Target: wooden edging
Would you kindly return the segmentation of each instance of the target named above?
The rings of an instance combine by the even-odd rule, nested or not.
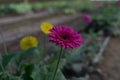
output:
[[[108,38],[107,36],[103,43],[103,45],[100,50],[99,53],[100,54],[102,55],[109,42],[111,38],[110,35]]]
[[[9,17],[0,19],[0,24],[1,28],[2,26],[16,23],[20,23],[21,21],[25,21],[31,19],[39,18],[43,18],[51,16],[56,14],[60,14],[58,12],[54,12],[44,11],[43,12],[35,13],[28,14],[19,16],[14,17],[16,16],[12,17]]]
[[[103,51],[104,53],[105,49],[107,46],[111,38],[110,36],[109,36],[105,38],[101,47],[99,51],[97,56],[93,59],[93,63],[95,63],[99,62],[99,57],[100,59],[103,55]]]

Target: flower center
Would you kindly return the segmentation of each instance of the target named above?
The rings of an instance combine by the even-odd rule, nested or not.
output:
[[[63,36],[63,39],[67,39],[67,37],[65,36]]]
[[[31,46],[33,45],[32,40],[29,39],[26,43],[26,45]]]
[[[69,39],[69,36],[65,34],[62,36],[62,39],[67,40]]]

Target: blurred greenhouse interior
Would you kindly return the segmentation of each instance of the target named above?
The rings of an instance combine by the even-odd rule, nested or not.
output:
[[[0,0],[0,80],[120,80],[120,75],[119,77],[120,71],[120,0]]]

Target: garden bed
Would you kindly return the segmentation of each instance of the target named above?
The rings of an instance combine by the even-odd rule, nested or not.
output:
[[[84,45],[83,43],[83,47],[80,49],[79,50],[76,54],[76,51],[74,55],[73,53],[71,57],[69,55],[69,59],[66,61],[68,62],[66,66],[65,67],[64,69],[63,67],[63,72],[68,79],[68,80],[72,80],[71,78],[75,79],[76,80],[82,79],[85,80],[83,79],[88,80],[104,80],[104,74],[102,74],[101,70],[98,68],[96,68],[96,65],[100,64],[102,62],[103,54],[104,51],[109,41],[109,38],[105,38],[99,37],[97,40],[92,38],[91,40],[89,36],[89,39],[87,36],[87,38],[83,40],[87,41],[87,44],[86,41]]]
[[[26,27],[22,26],[21,28],[21,25],[18,29],[18,27],[14,29],[10,30],[7,30],[3,32],[2,33],[0,39],[1,37],[0,41],[1,40],[0,42],[1,44],[6,43],[8,47],[10,43],[11,45],[13,41],[14,44],[14,40],[15,41],[20,38],[26,35],[35,34],[33,33],[37,34],[39,31],[40,33],[41,34],[39,26],[40,26],[40,22],[39,21],[35,23],[34,24],[25,26]],[[80,15],[72,15],[74,16],[68,15],[70,16],[62,16],[47,20],[45,21],[50,22],[55,25],[62,24],[68,24],[72,22],[74,22],[74,23],[77,27],[77,24],[75,24],[77,20],[78,22],[80,19]],[[7,48],[11,48],[13,47],[9,47]],[[38,36],[39,38],[39,35]]]
[[[14,17],[12,17],[0,19],[0,25],[1,27],[0,28],[4,28],[8,27],[6,28],[10,27],[10,25],[14,26],[15,25],[19,25],[21,23],[25,24],[23,23],[28,22],[30,22],[31,20],[31,22],[35,20],[37,20],[35,21],[42,19],[40,20],[45,19],[55,16],[54,17],[58,15],[63,15],[60,13],[56,12],[42,11],[44,12],[37,13],[33,13],[26,15]]]
[[[76,80],[82,78],[80,79],[85,78],[87,80],[103,80],[103,74],[101,74],[101,73],[96,67],[100,62],[101,64],[102,56],[101,49],[104,50],[101,48],[105,48],[106,40],[107,38],[95,36],[91,34],[92,35],[81,34],[83,38],[84,41],[83,45],[75,50],[75,53],[74,50],[72,52],[66,53],[65,58],[67,60],[66,64],[63,69],[63,73],[68,80],[74,80],[74,79]],[[19,51],[19,43],[20,39],[16,40],[8,46],[7,46],[11,51],[12,52],[16,52],[15,50]],[[52,54],[56,54],[57,53],[54,48],[50,44],[50,48],[49,46],[48,48],[49,44],[47,44],[48,49],[47,52],[48,50],[48,55],[47,57]],[[40,33],[31,34],[37,37],[40,42],[42,42],[42,39],[39,39],[43,37],[43,35],[40,31]],[[40,43],[40,45],[44,45],[42,44]],[[7,51],[11,52],[8,50],[7,50]],[[52,49],[53,51],[50,50]]]
[[[94,79],[95,80],[99,80],[99,77],[102,80],[101,76],[102,76],[100,72],[95,69],[94,65],[98,64],[100,62],[102,55],[103,54],[99,53],[100,51],[101,53],[101,47],[103,47],[105,38],[96,36],[94,33],[90,35],[86,35],[82,34],[84,41],[85,41],[82,47],[77,50],[79,51],[74,54],[70,56],[72,57],[68,57],[68,61],[69,66],[68,70],[66,67],[63,69],[63,74],[64,72],[65,77],[71,80],[72,80],[71,78],[75,79],[75,80],[79,78],[87,78],[89,80],[92,76],[92,80]],[[36,36],[41,43],[39,44],[43,45],[42,42],[43,42],[41,38],[43,38],[43,33],[40,32],[39,29],[38,25],[40,24],[40,23],[36,25],[36,30],[34,26],[35,31],[34,32],[32,27],[30,31],[26,28],[26,30],[24,28],[25,32],[27,30],[28,32],[27,34],[23,34],[21,37],[15,36],[18,38],[10,41],[5,42],[7,51],[8,52],[10,53],[11,52],[20,50],[19,46],[19,42],[21,38],[22,37],[26,35],[32,35]],[[71,26],[73,26],[73,28],[79,29],[81,28],[76,28],[76,27],[81,24],[80,23],[78,24],[81,20],[79,15],[73,17],[67,16],[60,19],[60,17],[57,22],[56,19],[51,20],[50,22],[54,24],[65,24]],[[2,47],[1,45],[1,50],[5,50],[3,49],[4,43]],[[73,57],[76,58],[71,60],[71,59],[69,58]],[[76,67],[78,71],[76,73]],[[94,72],[98,74],[99,75],[94,74]],[[84,71],[79,71],[79,70],[83,70]],[[5,40],[11,39],[9,38]],[[72,64],[69,63],[70,61]],[[33,32],[31,32],[32,29]],[[3,51],[2,51],[3,53],[5,52]],[[96,56],[98,58],[95,58]],[[68,17],[70,18],[65,18]],[[15,37],[14,34],[13,36]],[[73,72],[68,72],[71,71]],[[28,28],[30,28],[29,26]],[[82,56],[81,54],[82,52]],[[99,54],[100,54],[101,54],[100,56]],[[66,68],[67,70],[66,72]],[[22,28],[21,29],[22,31]],[[94,60],[95,59],[95,62]],[[96,63],[93,63],[94,62]]]
[[[103,37],[100,32],[100,35],[99,33],[94,31],[95,28],[96,30],[96,26],[101,27],[102,20],[103,22],[102,26],[109,27],[110,29],[110,25],[108,23],[107,25],[108,15],[106,19],[102,14],[103,20],[101,17],[100,22],[101,22],[99,25],[99,19],[96,18],[95,20],[93,18],[93,23],[92,27],[91,24],[87,26],[81,26],[83,25],[81,19],[81,14],[77,14],[75,15],[59,15],[59,16],[44,20],[43,21],[46,21],[51,23],[54,25],[65,25],[63,24],[70,26],[76,30],[77,31],[81,30],[80,35],[82,36],[83,42],[82,46],[72,50],[67,50],[67,49],[62,52],[66,53],[63,55],[60,63],[61,63],[60,67],[61,71],[62,77],[58,76],[61,77],[58,79],[63,80],[109,80],[113,79],[115,80],[117,79],[118,80],[120,79],[118,75],[117,76],[116,73],[119,68],[119,63],[115,63],[118,62],[119,62],[119,55],[117,56],[112,54],[114,54],[114,50],[116,50],[115,48],[117,48],[117,54],[119,53],[119,43],[118,45],[119,40],[118,39],[116,43],[115,41],[117,40],[111,40],[115,43],[110,42],[111,45],[109,46],[114,46],[114,49],[113,47],[108,47],[108,51],[105,55],[106,51],[104,52],[111,38],[107,35],[109,37]],[[39,27],[42,21],[37,20],[37,16],[34,16],[35,19],[32,21],[30,20],[29,22],[29,19],[33,19],[33,17],[32,17],[28,16],[30,17],[24,19],[18,20],[18,22],[23,20],[23,22],[26,20],[28,20],[28,26],[26,22],[24,26],[23,26],[16,24],[19,26],[16,28],[14,28],[10,30],[8,30],[4,28],[4,30],[0,36],[0,45],[1,43],[0,49],[0,53],[4,56],[5,53],[9,55],[15,52],[17,53],[17,52],[22,54],[19,54],[17,54],[18,60],[19,62],[19,58],[22,59],[19,57],[23,56],[24,59],[23,60],[27,58],[27,56],[32,54],[27,54],[30,51],[26,52],[22,51],[26,54],[23,54],[20,52],[18,51],[21,51],[20,47],[20,41],[22,37],[30,35],[36,36],[39,44],[38,48],[36,49],[40,48],[40,52],[38,52],[45,56],[43,57],[42,57],[39,65],[37,63],[35,66],[34,64],[36,71],[31,71],[32,77],[33,78],[39,80],[42,78],[48,80],[47,78],[40,75],[40,77],[37,76],[37,74],[39,74],[39,71],[40,70],[40,74],[49,77],[51,74],[51,72],[55,67],[55,63],[57,60],[58,55],[59,47],[55,46],[48,42],[45,38],[46,35],[39,29]],[[28,61],[24,61],[27,63],[32,62],[34,63],[34,59],[33,56],[31,57],[29,57]],[[23,63],[24,65],[21,66],[25,68],[24,70],[27,70],[27,68],[31,68],[31,64],[29,65]],[[89,26],[93,28],[93,32],[89,30],[88,32],[85,32],[85,28]],[[46,74],[47,72],[44,71],[48,70],[48,74],[50,71],[50,73],[48,76],[41,73],[45,73]],[[115,65],[117,65],[117,66],[118,67],[111,65],[108,61],[114,62],[112,63]],[[15,60],[16,62],[17,60],[17,58],[13,59],[13,64]],[[99,29],[99,31],[103,31],[105,29],[103,28],[104,29]],[[41,69],[38,69],[39,66],[41,66],[43,69],[39,68]],[[113,14],[115,12],[113,11],[109,16]],[[23,77],[28,73],[23,73],[25,75],[22,75]],[[97,12],[90,13],[93,15]],[[115,16],[113,16],[110,22],[111,22],[114,17]],[[110,55],[114,55],[113,56],[113,59],[111,59],[112,56]],[[100,13],[106,13],[104,11]],[[22,74],[22,70],[21,72],[20,70],[20,74]],[[94,23],[94,21],[96,21],[98,22],[95,22],[95,26]],[[30,79],[31,75],[28,76]],[[38,58],[38,53],[37,56],[36,58]],[[113,76],[114,77],[109,77],[109,76]],[[111,12],[111,7],[110,9],[108,8],[110,10]],[[31,26],[31,22],[33,23]],[[43,44],[46,43],[47,45]],[[41,57],[41,54],[39,54],[40,56]],[[89,14],[88,11],[87,14]],[[31,52],[33,53],[35,53],[35,52]],[[118,74],[119,74],[119,72],[118,70]],[[105,20],[105,25],[104,23]],[[107,54],[110,53],[109,55]],[[108,59],[107,61],[105,60]],[[37,68],[36,67],[36,65],[37,65]],[[14,70],[13,68],[13,70],[12,73]],[[43,70],[43,72],[41,71],[42,70]],[[112,50],[113,48],[113,52]]]

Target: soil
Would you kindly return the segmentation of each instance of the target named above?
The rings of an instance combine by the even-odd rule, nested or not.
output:
[[[117,38],[112,38],[109,43],[103,54],[104,58],[102,62],[99,66],[102,71],[104,75],[104,80],[120,80],[120,37],[119,39]]]

